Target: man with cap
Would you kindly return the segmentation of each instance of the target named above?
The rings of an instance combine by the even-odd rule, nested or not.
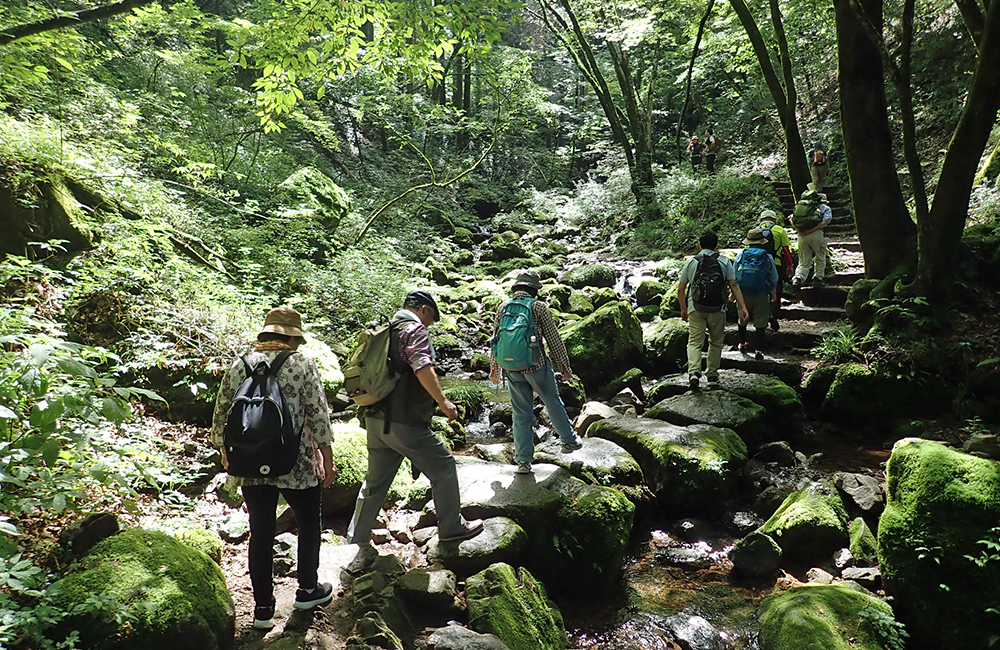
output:
[[[794,273],[794,262],[791,252],[791,241],[786,231],[778,222],[778,214],[771,209],[765,209],[761,212],[758,226],[763,232],[765,239],[770,242],[764,246],[774,257],[778,272],[778,278],[775,290],[776,297],[770,304],[770,315],[769,322],[772,330],[778,331],[780,327],[779,322],[781,304],[784,283],[792,278]]]
[[[404,456],[430,480],[437,516],[439,540],[443,542],[458,541],[475,536],[484,529],[482,520],[466,521],[460,511],[460,493],[455,460],[447,446],[430,428],[436,404],[450,421],[457,417],[457,407],[445,397],[434,368],[435,354],[427,328],[441,317],[433,296],[425,290],[415,290],[406,295],[402,308],[392,317],[389,351],[389,360],[400,377],[393,391],[381,402],[367,409],[361,415],[367,433],[368,465],[366,478],[360,490],[347,534],[350,542],[367,545],[371,540],[371,532]]]
[[[811,228],[798,230],[798,241],[799,263],[792,281],[793,286],[797,288],[802,286],[813,272],[813,287],[821,289],[824,285],[824,280],[827,276],[827,255],[828,251],[823,230],[832,220],[832,211],[828,203],[827,194],[819,193],[819,222]],[[811,183],[806,192],[812,190]]]
[[[541,283],[537,271],[529,270],[518,274],[512,288],[512,298],[499,306],[495,317],[494,338],[497,334],[504,309],[513,301],[528,301],[534,329],[547,344],[552,360],[547,356],[541,340],[537,341],[538,358],[536,362],[521,370],[502,369],[503,375],[506,379],[513,413],[514,458],[519,475],[530,473],[534,454],[533,407],[535,393],[542,400],[554,429],[561,440],[563,453],[570,453],[581,448],[582,443],[572,427],[557,387],[552,362],[567,380],[572,374],[569,356],[547,304],[537,298]],[[491,382],[499,385],[501,369],[491,349]]]
[[[294,466],[288,474],[276,477],[231,479],[241,483],[250,525],[248,566],[255,602],[254,628],[268,629],[274,626],[275,602],[273,591],[273,549],[276,525],[276,509],[279,495],[284,498],[294,513],[298,532],[297,589],[294,604],[295,609],[309,609],[331,602],[333,594],[332,584],[318,581],[321,527],[321,488],[331,485],[337,474],[331,447],[333,439],[325,393],[316,362],[302,353],[292,353],[280,366],[277,376],[278,384],[296,429],[302,430],[298,455]],[[283,350],[295,351],[304,341],[300,314],[292,307],[279,307],[270,311],[257,338],[255,349],[246,356],[251,368],[262,361],[272,363]],[[222,450],[222,466],[229,468],[222,436],[238,388],[246,377],[245,363],[238,358],[227,370],[222,381],[214,410],[211,442]]]
[[[766,249],[767,241],[761,228],[750,229],[744,243],[746,248],[739,253],[734,263],[737,281],[743,296],[748,318],[741,314],[738,324],[739,344],[739,351],[745,353],[749,350],[747,335],[747,323],[752,320],[755,330],[754,350],[756,360],[763,360],[763,353],[766,330],[770,314],[769,304],[777,298],[776,287],[778,280],[777,270],[772,252]],[[735,294],[730,294],[730,301],[735,301]]]

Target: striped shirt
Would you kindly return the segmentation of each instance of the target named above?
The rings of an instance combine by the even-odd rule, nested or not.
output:
[[[536,329],[541,332],[542,337],[547,344],[556,370],[560,371],[567,375],[572,374],[572,370],[568,353],[559,333],[548,305],[544,301],[536,299],[531,305],[532,313]],[[547,360],[545,346],[540,346],[541,358],[539,363],[520,371],[504,370],[508,372],[517,372],[521,374],[530,374],[542,368]],[[503,311],[503,303],[498,308],[495,318],[494,327],[494,334],[498,330],[500,318]],[[515,291],[512,298],[531,298],[530,294],[523,291]],[[491,349],[491,374],[501,370],[493,357]]]

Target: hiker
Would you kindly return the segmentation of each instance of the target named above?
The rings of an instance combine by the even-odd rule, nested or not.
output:
[[[766,209],[761,212],[758,226],[762,231],[767,241],[764,248],[773,254],[778,271],[775,291],[776,295],[775,300],[770,303],[770,314],[769,323],[772,330],[777,332],[780,328],[779,320],[784,283],[793,277],[794,271],[794,262],[791,251],[791,241],[785,229],[778,223],[778,214],[772,210]]]
[[[799,288],[809,279],[810,273],[813,273],[812,287],[817,288],[822,288],[827,274],[827,248],[823,230],[832,220],[832,211],[828,204],[827,195],[807,189],[801,197],[804,202],[812,191],[818,198],[818,204],[815,208],[815,213],[805,227],[799,228],[793,221],[793,225],[798,231],[798,243],[799,263],[792,281],[793,287]]]
[[[569,357],[547,304],[537,298],[541,283],[537,272],[530,270],[518,274],[512,288],[512,298],[500,305],[495,316],[493,343],[491,350],[491,382],[499,385],[501,371],[506,379],[513,415],[514,460],[519,474],[529,474],[534,456],[533,406],[536,393],[544,404],[553,427],[561,440],[563,453],[570,453],[581,448],[582,443],[574,431],[559,393],[554,373],[553,362],[567,381],[572,375]],[[552,359],[547,356],[542,340],[547,343]],[[520,360],[515,360],[520,352],[527,354]],[[517,319],[518,312],[526,318]],[[516,325],[519,319],[522,327]]]
[[[350,542],[365,545],[370,544],[371,532],[404,456],[430,480],[437,516],[439,542],[466,540],[480,533],[484,527],[481,519],[466,521],[460,511],[460,493],[455,460],[447,446],[430,428],[435,403],[449,420],[457,419],[457,407],[445,397],[434,369],[435,354],[427,328],[441,317],[435,300],[427,290],[414,290],[405,297],[402,308],[392,317],[389,350],[389,359],[400,378],[387,398],[358,412],[367,433],[368,468],[347,533]]]
[[[812,182],[816,192],[822,192],[824,185],[825,178],[829,171],[829,157],[822,142],[818,141],[814,143],[813,148],[808,154],[808,159]]]
[[[690,153],[691,159],[692,167],[696,172],[701,164],[704,145],[699,142],[699,138],[697,136],[693,136],[686,150]]]
[[[333,594],[332,584],[318,581],[321,531],[321,489],[331,485],[337,474],[331,447],[333,439],[326,397],[315,360],[295,351],[304,341],[300,314],[292,307],[279,307],[268,312],[254,350],[245,357],[251,369],[263,360],[272,365],[283,351],[291,351],[277,370],[277,381],[295,429],[302,431],[295,463],[289,473],[275,477],[233,479],[241,483],[250,525],[248,567],[255,601],[254,628],[272,629],[276,603],[273,594],[273,554],[278,498],[283,497],[294,513],[298,533],[297,588],[294,604],[295,609],[309,609],[331,602]],[[229,463],[224,442],[224,429],[237,392],[247,375],[243,359],[237,359],[227,370],[222,380],[214,411],[211,442],[222,450],[222,464],[228,471]]]
[[[700,252],[688,260],[680,274],[678,292],[682,320],[689,323],[688,360],[689,388],[698,391],[701,374],[702,352],[706,330],[709,337],[709,348],[705,374],[710,388],[718,386],[726,316],[726,295],[731,291],[735,296],[741,319],[746,322],[749,318],[741,291],[735,280],[735,270],[730,260],[717,252],[718,236],[714,231],[707,231],[699,238]]]
[[[706,168],[710,174],[715,174],[715,162],[717,154],[721,151],[721,143],[719,139],[714,136],[712,128],[706,128],[705,132]]]
[[[766,331],[770,315],[770,304],[777,299],[776,287],[778,282],[778,273],[773,253],[765,248],[768,242],[762,229],[754,228],[749,231],[747,237],[743,242],[746,247],[738,255],[734,263],[737,284],[740,288],[750,319],[741,317],[738,324],[739,348],[740,353],[748,353],[750,346],[747,336],[747,323],[751,320],[756,332],[753,346],[756,361],[765,359],[763,353]],[[736,294],[731,294],[729,300],[733,301]]]

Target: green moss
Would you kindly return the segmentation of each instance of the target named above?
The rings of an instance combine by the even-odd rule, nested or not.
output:
[[[815,369],[807,378],[802,387],[802,399],[804,404],[812,408],[819,407],[827,394],[836,376],[839,366],[822,366]]]
[[[333,457],[338,468],[337,475],[333,485],[340,488],[355,489],[363,483],[366,477],[368,464],[367,443],[367,433],[356,421],[345,423],[336,422],[332,424],[334,436],[333,449]],[[409,460],[404,458],[390,489],[387,500],[394,501],[404,498],[408,493],[412,481]]]
[[[651,325],[643,330],[643,343],[647,361],[656,371],[667,373],[680,371],[686,362],[686,350],[688,339],[688,324],[679,318],[668,318]]]
[[[608,398],[613,397],[626,388],[630,389],[641,399],[644,394],[642,388],[642,383],[644,376],[643,371],[637,368],[632,368],[620,376],[608,383],[602,392]]]
[[[561,279],[561,282],[575,289],[581,289],[585,287],[613,287],[616,275],[614,269],[608,265],[598,264],[584,264],[565,273]]]
[[[619,301],[607,304],[580,321],[565,326],[560,330],[575,372],[579,374],[585,384],[597,385],[624,372],[630,368],[642,365],[643,356],[642,333],[641,325],[627,303]]]
[[[862,517],[858,517],[851,521],[848,529],[850,542],[848,547],[855,560],[856,564],[860,566],[876,566],[878,563],[876,538]]]
[[[491,366],[489,355],[481,352],[476,352],[470,360],[470,370],[475,371],[489,371]]]
[[[847,530],[848,516],[839,492],[831,485],[824,483],[811,483],[788,496],[775,513],[757,530],[772,537],[782,547],[783,555],[796,559],[811,561],[828,559],[835,551],[846,546],[848,542]]]
[[[338,358],[330,346],[314,337],[309,337],[304,344],[300,346],[299,351],[315,360],[325,392],[328,396],[336,394],[343,386],[344,376]]]
[[[456,244],[462,248],[471,248],[473,244],[472,231],[466,228],[460,227],[456,227],[451,237]]]
[[[678,316],[680,312],[680,304],[678,298],[678,292],[679,282],[675,281],[663,295],[660,304],[660,317],[666,319]]]
[[[893,418],[931,416],[941,412],[949,403],[951,399],[941,397],[941,386],[933,387],[893,374],[885,374],[859,364],[845,364],[840,366],[822,404],[820,414],[825,419],[852,424],[889,423]],[[870,399],[875,394],[879,399]]]
[[[206,555],[161,532],[138,529],[129,529],[102,541],[80,562],[81,569],[60,580],[56,605],[67,610],[93,596],[116,600],[113,607],[70,618],[66,624],[81,633],[82,647],[121,650],[188,649],[229,647],[234,629],[234,610],[224,577],[219,567]],[[116,615],[128,621],[127,625],[120,626],[114,622]]]
[[[654,279],[648,278],[641,281],[635,291],[635,299],[638,306],[652,305],[655,304],[659,305],[663,296],[670,289],[670,285]]]
[[[569,302],[570,296],[573,292],[572,288],[562,284],[544,284],[540,290],[538,295],[539,299],[545,300],[551,307],[560,311],[569,312]]]
[[[535,269],[538,273],[541,280],[553,279],[558,276],[558,269],[555,265],[549,264],[539,266]]]
[[[637,318],[644,323],[649,323],[655,320],[659,315],[660,310],[659,305],[645,305],[636,308],[635,311]]]
[[[826,650],[882,650],[886,648],[902,649],[905,638],[899,632],[900,628],[895,623],[892,610],[886,603],[868,594],[845,585],[808,585],[796,587],[763,601],[759,610],[761,648],[765,650],[819,649]]]
[[[498,563],[467,579],[466,592],[469,609],[470,627],[480,632],[496,634],[511,650],[557,650],[567,647],[568,643],[561,614],[555,604],[548,599],[545,588],[524,568],[515,569],[505,563]]]
[[[159,519],[142,527],[148,530],[153,530],[167,534],[188,546],[206,554],[217,564],[221,564],[223,544],[219,535],[200,526],[188,519],[172,518],[168,519]]]
[[[878,536],[878,554],[883,578],[893,591],[897,614],[907,625],[913,636],[940,648],[986,648],[989,631],[998,629],[996,616],[984,612],[988,608],[1000,608],[1000,561],[991,561],[980,567],[965,556],[979,557],[984,548],[978,541],[988,538],[990,529],[1000,524],[1000,463],[962,453],[939,443],[916,439],[905,439],[896,443],[887,466],[887,505],[879,521]]]
[[[774,418],[800,410],[803,406],[798,394],[794,389],[777,377],[767,376],[765,378],[755,377],[755,381],[731,387],[727,386],[726,389],[765,408],[769,419]]]
[[[581,291],[572,291],[569,297],[568,312],[580,315],[588,315],[594,311],[594,305],[590,297]]]
[[[450,334],[439,334],[433,337],[434,346],[436,351],[446,356],[457,356],[461,354],[462,350],[461,343],[457,337]]]
[[[635,505],[619,491],[613,488],[596,486],[587,486],[579,491],[576,497],[561,508],[557,516],[559,523],[551,542],[554,551],[570,558],[575,571],[582,573],[585,581],[594,585],[596,591],[600,586],[610,584],[610,579],[618,570],[623,553],[632,529]],[[565,558],[561,564],[566,565]]]
[[[619,299],[613,288],[609,287],[600,287],[595,290],[592,296],[593,305],[595,309],[599,308],[607,303],[615,301]]]

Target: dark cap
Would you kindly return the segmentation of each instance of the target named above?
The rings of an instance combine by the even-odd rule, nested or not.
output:
[[[516,278],[512,288],[516,290],[519,287],[526,287],[537,290],[541,288],[541,284],[540,277],[537,271],[533,270],[527,270],[520,273]]]
[[[406,302],[414,302],[422,305],[426,305],[431,307],[434,313],[435,320],[440,320],[440,312],[436,302],[429,292],[425,290],[415,290],[406,295]]]

